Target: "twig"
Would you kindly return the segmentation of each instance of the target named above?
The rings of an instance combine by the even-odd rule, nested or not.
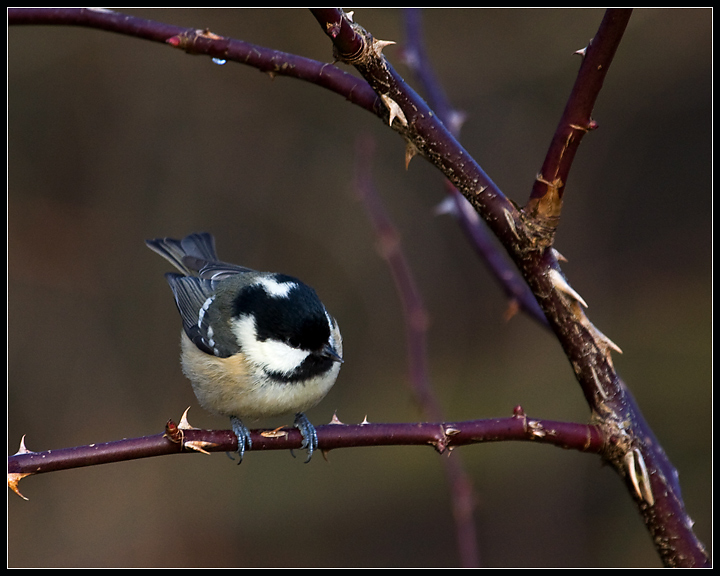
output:
[[[453,215],[465,233],[470,243],[496,279],[510,301],[508,312],[512,314],[516,306],[543,326],[548,327],[548,321],[524,279],[518,274],[517,269],[498,248],[497,243],[492,240],[486,227],[470,204],[454,186],[447,182],[448,198],[440,204],[439,211]],[[453,108],[435,75],[424,48],[421,26],[421,10],[416,8],[404,9],[407,41],[402,50],[402,56],[406,64],[418,79],[428,97],[429,104],[457,139],[463,122],[464,114]]]
[[[410,267],[401,246],[400,236],[385,209],[372,181],[371,159],[374,149],[374,143],[370,137],[358,138],[356,150],[355,191],[363,202],[376,235],[379,252],[390,269],[403,310],[408,352],[407,356],[410,386],[425,419],[439,421],[444,419],[443,412],[431,383],[427,361],[427,341],[428,315]],[[461,566],[476,567],[480,565],[477,546],[476,530],[473,515],[476,499],[471,480],[458,457],[443,459],[442,463],[450,489]]]
[[[582,61],[576,80],[540,171],[534,183],[528,204],[523,209],[539,229],[538,234],[544,235],[546,243],[551,244],[559,221],[563,195],[572,163],[583,136],[588,132],[597,128],[597,123],[590,117],[605,78],[628,23],[632,10],[608,10],[605,15],[594,38],[590,40],[587,46],[576,51]]]

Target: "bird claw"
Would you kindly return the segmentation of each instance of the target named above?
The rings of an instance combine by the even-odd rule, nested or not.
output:
[[[302,449],[307,449],[308,455],[305,463],[309,462],[315,449],[318,447],[318,436],[315,428],[305,415],[304,413],[297,413],[295,417],[294,425],[301,433],[303,440],[301,446]]]
[[[249,429],[243,424],[241,420],[236,417],[231,417],[231,423],[232,429],[237,438],[238,444],[238,448],[239,460],[238,464],[242,463],[244,455],[246,449],[250,449],[252,446],[252,442]]]
[[[301,445],[301,449],[306,449],[308,454],[305,463],[309,462],[318,446],[318,438],[316,430],[312,423],[307,418],[304,413],[297,413],[295,417],[294,425],[300,432],[303,439]],[[232,429],[237,438],[239,460],[238,464],[242,463],[245,451],[251,449],[252,442],[249,430],[238,417],[231,417],[231,423]],[[290,453],[294,456],[292,449]]]

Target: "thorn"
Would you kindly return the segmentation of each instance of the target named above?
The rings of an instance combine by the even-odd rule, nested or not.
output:
[[[569,124],[570,127],[576,130],[584,132],[588,132],[588,128],[586,126],[582,126],[575,124],[571,124],[573,123]]]
[[[216,446],[217,444],[212,442],[199,440],[197,441],[188,441],[183,443],[183,447],[205,454],[210,455],[210,452],[206,451],[204,447],[212,446]]]
[[[271,431],[264,431],[260,433],[261,436],[271,438],[280,438],[288,436],[288,431],[283,430],[284,426],[281,426]]]
[[[523,407],[520,405],[516,405],[513,409],[513,417],[516,418],[525,418],[526,416]]]
[[[637,496],[650,506],[654,506],[654,497],[652,493],[648,471],[641,452],[638,448],[633,448],[625,454],[623,459]],[[639,468],[640,475],[638,478],[638,469]]]
[[[367,415],[365,415],[364,419],[361,423],[361,425],[367,425],[371,423],[368,420]]]
[[[334,412],[331,420],[329,423],[329,424],[334,425],[343,425],[344,423],[340,421],[338,417],[336,412]]]
[[[520,237],[516,229],[514,219],[512,215],[509,210],[505,209],[503,209],[504,214],[507,221],[510,227],[512,232],[517,239],[520,240]]]
[[[407,126],[407,120],[402,110],[398,104],[391,98],[386,94],[380,94],[381,99],[389,111],[390,112],[389,121],[389,125],[392,126],[393,119],[397,118],[402,126]]]
[[[22,495],[18,488],[18,484],[21,479],[32,474],[33,473],[8,473],[8,485],[10,489],[23,499],[27,501],[29,499],[23,495]]]
[[[396,44],[396,42],[392,41],[386,41],[374,39],[373,44],[373,49],[378,57],[382,57],[382,51],[386,46]]]
[[[624,463],[629,475],[637,496],[641,499],[643,498],[640,489],[638,481],[637,474],[635,467],[635,454],[634,450],[630,450],[623,456]]]
[[[553,247],[552,249],[551,247],[552,253],[556,259],[556,260],[564,262],[568,262],[568,259],[561,254],[558,250]]]
[[[613,367],[612,357],[610,353],[611,349],[621,354],[623,353],[619,346],[618,346],[604,334],[600,331],[591,323],[587,320],[586,327],[591,331],[599,350],[605,357],[610,366]]]
[[[539,421],[533,420],[528,420],[527,424],[531,437],[544,438],[547,433],[543,425]]]
[[[212,32],[211,32],[209,28],[206,28],[202,30],[198,30],[199,36],[209,39],[214,40],[219,40],[223,39],[223,37]]]
[[[569,284],[558,270],[555,269],[551,269],[548,274],[551,281],[555,288],[571,297],[581,304],[586,308],[588,307],[587,303],[584,300]]]
[[[405,169],[408,170],[409,164],[412,158],[419,153],[418,148],[411,142],[407,140],[405,151]]]
[[[575,124],[568,124],[572,128],[584,132],[588,132],[596,129],[599,127],[597,121],[590,119],[587,125],[583,126]]]
[[[617,345],[603,333],[596,328],[595,329],[596,334],[600,340],[604,343],[606,347],[611,349],[621,354],[623,353],[622,349]]]
[[[190,425],[187,416],[187,415],[190,408],[189,406],[184,412],[181,418],[181,422],[177,425],[178,429],[183,430],[193,430],[198,429]]]
[[[507,307],[503,315],[503,318],[506,322],[510,320],[518,313],[520,309],[520,305],[519,301],[515,298],[511,298],[508,303]]]
[[[345,14],[349,21],[354,22],[353,18],[354,14],[354,11],[349,11],[345,13]]]
[[[597,374],[593,366],[590,366],[590,368],[594,382],[599,393],[601,397],[605,400],[607,400],[607,395],[604,390],[597,376]]]
[[[187,448],[196,451],[209,455],[210,453],[203,448],[217,445],[216,443],[200,440],[185,441],[185,430],[198,430],[189,424],[187,416],[190,407],[188,407],[182,415],[180,423],[176,425],[171,419],[167,422],[164,436],[174,443],[181,445],[181,449]]]
[[[579,55],[583,57],[586,55],[587,47],[587,46],[583,48],[575,51],[573,54],[575,55]]]
[[[29,454],[33,453],[32,451],[28,450],[25,444],[25,439],[26,435],[23,435],[21,439],[20,445],[18,450],[15,455]]]
[[[640,467],[641,475],[641,483],[640,485],[643,498],[646,503],[650,506],[654,506],[654,498],[651,488],[649,474],[643,456],[639,449],[634,448],[635,458]]]

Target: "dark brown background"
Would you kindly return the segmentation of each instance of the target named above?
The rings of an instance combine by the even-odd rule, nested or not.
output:
[[[314,286],[343,327],[346,361],[335,389],[308,415],[317,425],[329,421],[334,411],[345,422],[413,421],[420,418],[407,390],[404,334],[400,309],[388,271],[376,251],[370,225],[351,188],[356,137],[370,133],[376,140],[375,181],[401,235],[431,318],[430,359],[433,380],[449,420],[509,416],[517,403],[536,417],[587,421],[587,408],[557,341],[527,318],[503,319],[506,302],[451,218],[432,215],[443,194],[442,177],[420,158],[403,168],[404,143],[376,118],[322,88],[234,64],[222,65],[160,45],[91,29],[18,26],[9,30],[8,116],[9,304],[8,453],[15,452],[22,434],[34,451],[157,433],[189,405],[193,425],[226,429],[227,422],[200,409],[178,366],[179,319],[163,276],[168,266],[142,244],[145,238],[207,230],[216,234],[220,257],[245,265],[295,274]],[[707,10],[639,10],[634,13],[593,115],[601,127],[584,139],[571,174],[556,246],[569,260],[563,270],[588,303],[590,319],[625,350],[614,360],[678,470],[688,510],[704,543],[711,541],[711,194],[711,12]],[[221,454],[158,458],[38,476],[20,483],[29,503],[9,495],[9,566],[456,566],[453,520],[438,456],[431,448],[397,447],[336,451],[307,465],[283,452],[250,453],[240,468]],[[588,44],[602,17],[602,10],[432,10],[424,18],[429,53],[452,102],[467,113],[462,142],[510,198],[525,203],[580,63],[574,51]],[[463,448],[452,455],[462,459],[477,489],[479,548],[485,566],[658,566],[657,554],[622,482],[596,457],[537,445],[504,443]],[[331,60],[331,44],[306,10],[128,10],[131,14],[198,28],[327,61]],[[354,17],[377,37],[404,42],[400,10],[358,10]],[[391,46],[384,52],[413,83]]]

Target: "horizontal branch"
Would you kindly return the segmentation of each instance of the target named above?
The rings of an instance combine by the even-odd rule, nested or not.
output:
[[[433,446],[440,454],[459,446],[489,442],[508,441],[532,441],[590,453],[602,453],[605,442],[597,426],[528,418],[518,406],[512,417],[458,422],[432,423],[365,423],[354,425],[344,424],[334,419],[332,423],[316,427],[319,449],[326,452],[334,449],[367,446]],[[26,476],[82,467],[186,452],[233,452],[237,450],[237,438],[231,430],[208,430],[179,428],[173,421],[168,421],[165,433],[136,438],[40,452],[28,451],[23,441],[18,452],[8,458],[8,484],[19,494],[17,483]],[[303,439],[299,431],[293,427],[273,430],[260,429],[251,431],[252,447],[249,451],[281,450],[300,450]]]

